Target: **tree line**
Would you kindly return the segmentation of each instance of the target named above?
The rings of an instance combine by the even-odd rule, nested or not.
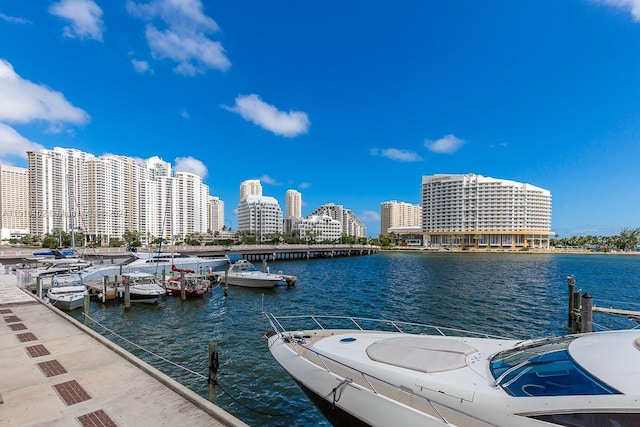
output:
[[[588,249],[599,251],[608,252],[614,250],[624,251],[637,250],[640,242],[640,228],[625,228],[621,230],[620,234],[612,236],[592,235],[576,236],[565,238],[550,239],[550,246],[560,248],[566,247]]]

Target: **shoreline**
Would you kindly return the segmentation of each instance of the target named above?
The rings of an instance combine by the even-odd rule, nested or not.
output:
[[[401,247],[385,248],[381,247],[379,252],[415,252],[438,253],[451,253],[472,254],[495,253],[522,254],[565,254],[588,255],[601,255],[636,256],[640,255],[640,251],[611,251],[607,252],[601,251],[594,251],[583,249],[530,249],[526,250],[496,249],[471,249],[463,250],[459,248],[453,248],[439,249],[420,247]]]

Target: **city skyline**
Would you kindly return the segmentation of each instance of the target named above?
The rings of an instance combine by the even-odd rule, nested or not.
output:
[[[139,158],[161,157],[177,171],[195,173],[224,204],[224,214],[237,228],[238,183],[259,178],[265,194],[283,203],[290,188],[302,192],[302,214],[328,203],[344,205],[362,220],[370,237],[380,233],[380,203],[393,200],[419,205],[422,175],[471,173],[530,184],[549,190],[553,196],[552,229],[561,237],[586,234],[615,235],[623,228],[638,227],[635,183],[640,175],[633,161],[640,157],[640,111],[635,100],[640,94],[640,59],[633,55],[640,39],[640,2],[629,0],[580,0],[573,2],[422,2],[350,4],[284,2],[275,8],[268,4],[209,4],[198,0],[166,1],[54,0],[42,3],[10,2],[0,6],[0,38],[7,41],[0,53],[0,164],[27,167],[26,151],[70,147],[99,156],[112,153]]]

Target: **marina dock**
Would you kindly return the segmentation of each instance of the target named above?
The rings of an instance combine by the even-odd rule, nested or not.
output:
[[[247,425],[212,403],[70,317],[66,314],[48,305],[16,286],[16,275],[8,273],[0,274],[0,392],[0,423],[4,426],[33,426],[37,425],[58,426],[139,426],[182,425],[247,427]]]

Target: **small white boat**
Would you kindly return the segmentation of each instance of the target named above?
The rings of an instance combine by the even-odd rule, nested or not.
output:
[[[129,290],[130,302],[149,303],[156,303],[160,296],[164,295],[166,291],[159,283],[158,285],[156,278],[153,274],[141,272],[123,273],[122,276],[121,283],[118,287],[118,294],[122,299],[125,295],[126,285],[129,284]]]
[[[270,288],[285,280],[282,274],[276,274],[268,272],[263,272],[256,269],[251,262],[242,259],[231,264],[222,281],[226,276],[227,284],[241,287],[262,288]]]
[[[54,306],[62,310],[69,311],[82,307],[84,302],[84,297],[89,295],[87,288],[82,282],[81,277],[77,272],[70,274],[52,276],[51,285],[46,295],[50,303]]]
[[[273,330],[268,339],[269,349],[276,360],[294,379],[323,412],[332,425],[450,427],[454,426],[507,427],[579,426],[584,427],[607,426],[625,427],[640,426],[640,330],[609,331],[525,341],[477,335],[462,331],[434,327],[426,334],[416,333],[416,324],[385,321],[384,325],[371,319],[335,318],[313,316],[279,317],[268,315]],[[336,327],[346,322],[350,325],[345,329]]]

